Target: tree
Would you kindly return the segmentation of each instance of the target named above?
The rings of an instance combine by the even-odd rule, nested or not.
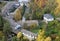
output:
[[[48,0],[35,0],[35,3],[41,8],[42,8],[46,5],[46,1]]]
[[[3,27],[3,19],[1,15],[0,16],[0,27]]]
[[[32,13],[32,19],[35,19],[33,20],[37,19],[36,20],[38,19],[39,20],[41,20],[43,15],[39,9],[37,9],[34,13],[33,15]]]
[[[17,35],[17,38],[21,39],[23,36],[23,35],[20,31]]]
[[[25,35],[23,38],[23,41],[29,41],[29,40]]]
[[[42,19],[42,15],[43,15],[41,11],[40,6],[39,8],[35,2],[31,2],[30,5],[31,14],[30,12],[31,15],[29,16],[33,17],[31,18],[35,20],[36,19]]]
[[[4,35],[2,38],[2,41],[6,41],[6,39]]]
[[[59,3],[60,0],[56,0],[57,6],[55,9],[54,13],[56,14],[54,15],[59,15],[60,13],[60,1]]]
[[[58,36],[57,35],[55,41],[60,41],[60,37]]]
[[[10,23],[7,21],[8,22],[4,23],[3,32],[6,34],[10,33],[12,29],[10,26]]]
[[[44,14],[49,13],[54,14],[55,9],[57,5],[56,1],[54,0],[47,0],[45,7],[42,9],[44,13]]]
[[[23,16],[25,16],[26,20],[30,20],[31,14],[29,13],[27,13]]]
[[[7,35],[11,34],[11,30],[12,30],[8,21],[7,20],[4,24],[3,31],[6,41],[7,41],[8,37],[7,39]]]
[[[21,20],[22,16],[21,13],[21,9],[19,7],[15,12],[14,17],[15,21],[17,21]]]
[[[24,15],[26,8],[25,3],[22,8],[22,17]]]
[[[47,38],[43,41],[52,41],[51,37],[45,37]]]
[[[39,30],[38,37],[37,36],[36,41],[44,41],[45,35],[44,36],[45,32],[44,30]]]
[[[20,41],[29,41],[29,39],[28,39],[26,38],[28,37],[24,36],[23,35],[20,31],[17,35],[17,40]]]
[[[12,39],[12,41],[17,41],[17,37],[15,35]]]
[[[1,30],[0,32],[0,37],[1,39],[4,34]]]

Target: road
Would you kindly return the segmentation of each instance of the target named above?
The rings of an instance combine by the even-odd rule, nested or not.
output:
[[[17,34],[19,30],[20,33],[20,29],[16,30],[15,29],[16,25],[17,27],[17,23],[12,19],[7,17],[3,17],[4,19],[9,21],[10,24],[13,31],[14,32]]]
[[[19,3],[17,2],[13,1],[15,2],[12,1],[11,2],[7,2],[7,3],[2,9],[2,14],[5,15],[6,15],[7,11],[8,13],[10,8],[11,9],[14,4]]]

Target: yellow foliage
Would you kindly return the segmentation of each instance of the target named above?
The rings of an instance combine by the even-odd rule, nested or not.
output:
[[[46,32],[44,30],[40,30],[37,38],[36,37],[36,41],[51,41],[51,37],[46,37],[46,39],[44,34]]]
[[[16,9],[14,16],[15,21],[17,21],[21,20],[22,16],[21,15],[21,10],[20,9]]]
[[[47,38],[43,41],[51,41],[51,37],[45,37]]]
[[[41,8],[45,6],[46,5],[46,1],[48,0],[35,0],[35,3]]]
[[[56,39],[59,39],[59,36],[57,36]]]
[[[0,37],[2,37],[4,35],[2,31],[0,31]]]
[[[26,35],[25,37],[24,35],[23,39],[27,39]]]
[[[60,12],[60,0],[56,0],[57,6],[55,10],[55,14],[59,14]]]
[[[44,35],[44,30],[40,30],[37,38],[36,41],[44,41],[45,36]]]
[[[40,30],[39,33],[39,35],[44,36],[45,31],[44,30]]]
[[[59,8],[60,6],[60,0],[56,0],[56,3],[57,1]]]
[[[60,12],[60,7],[57,7],[55,10],[55,14],[59,14]]]
[[[55,41],[60,41],[60,37],[58,36],[57,35]]]
[[[20,31],[17,35],[17,38],[21,38],[22,37],[22,33]]]

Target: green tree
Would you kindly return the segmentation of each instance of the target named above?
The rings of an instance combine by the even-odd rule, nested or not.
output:
[[[12,41],[17,41],[17,37],[15,35],[12,39]]]
[[[3,27],[3,19],[1,15],[0,16],[0,27]]]
[[[47,0],[47,2],[45,6],[42,10],[43,10],[44,14],[47,13],[48,13],[55,14],[51,12],[55,12],[54,11],[57,6],[57,4],[55,0]]]
[[[60,29],[59,31],[60,27],[60,23],[56,20],[53,21],[48,23],[48,26],[47,26],[45,35],[47,36],[51,36],[52,40],[56,41],[55,40],[56,36],[59,36],[60,38]]]
[[[25,35],[23,38],[23,41],[29,41],[29,40]]]
[[[32,19],[42,19],[42,15],[43,15],[40,8],[37,6],[35,2],[31,2],[30,4],[30,8],[31,14]]]
[[[25,4],[24,4],[22,8],[22,17],[24,15],[26,7]]]
[[[12,29],[10,26],[10,23],[7,21],[8,22],[4,23],[3,32],[6,34],[10,33]]]
[[[6,41],[6,39],[4,35],[2,38],[2,41]]]

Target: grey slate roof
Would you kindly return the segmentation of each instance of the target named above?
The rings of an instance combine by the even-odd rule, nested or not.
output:
[[[44,17],[48,19],[50,19],[54,17],[50,14],[44,14]]]
[[[35,36],[36,38],[37,34],[31,32],[24,29],[22,29],[21,32],[25,34],[31,36],[29,35],[34,36]]]

